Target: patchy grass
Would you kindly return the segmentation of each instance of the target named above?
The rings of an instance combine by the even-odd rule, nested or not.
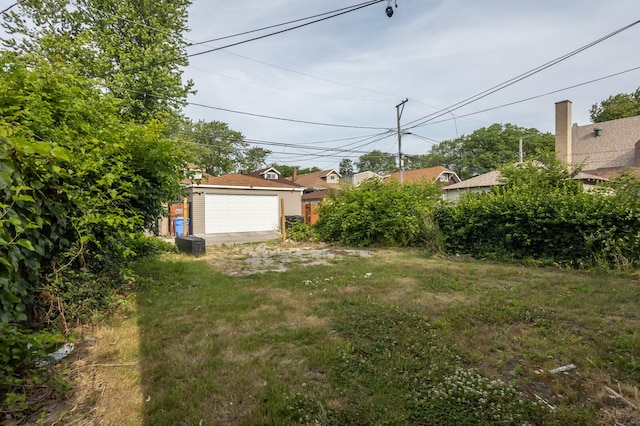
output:
[[[379,250],[368,256],[336,250],[320,265],[317,257],[287,258],[285,270],[260,258],[272,272],[246,274],[256,267],[247,248],[228,247],[200,259],[171,255],[138,264],[137,271],[143,278],[141,291],[124,307],[121,321],[104,324],[94,333],[99,337],[92,350],[92,398],[87,398],[93,420],[107,424],[334,424],[515,424],[638,424],[640,373],[639,280],[618,276],[457,260],[428,258],[412,250]],[[571,364],[576,368],[560,373],[551,374],[550,369]],[[258,251],[284,256],[276,248]]]

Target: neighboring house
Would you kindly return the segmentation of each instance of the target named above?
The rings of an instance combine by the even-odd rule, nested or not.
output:
[[[402,182],[417,182],[426,181],[431,183],[435,183],[440,186],[447,186],[461,181],[455,172],[442,166],[433,167],[411,170],[406,170],[402,172]],[[400,172],[395,172],[384,177],[387,180],[395,180],[400,181]]]
[[[231,174],[215,177],[198,171],[182,181],[186,188],[189,207],[190,233],[195,235],[271,231],[281,230],[281,215],[299,215],[303,188],[288,182],[277,181],[241,174]],[[197,180],[195,174],[201,178]],[[285,207],[281,212],[281,205]]]
[[[330,169],[306,174],[295,174],[291,177],[287,178],[287,180],[292,181],[300,186],[305,187],[305,191],[332,189],[339,189],[342,176],[334,169]]]
[[[342,177],[334,168],[326,170],[299,175],[294,172],[293,176],[287,179],[298,185],[304,187],[304,191],[301,201],[301,211],[306,223],[313,224],[318,220],[318,208],[322,201],[329,196],[331,191],[335,191],[340,190],[341,185],[346,185],[341,181]]]
[[[444,199],[453,202],[457,201],[464,192],[478,193],[489,192],[492,187],[503,184],[502,178],[499,171],[495,170],[451,185],[444,188]],[[573,178],[582,182],[583,188],[587,191],[592,190],[597,184],[609,180],[602,177],[583,172],[580,172]]]
[[[374,172],[370,171],[365,171],[346,175],[342,177],[342,181],[350,185],[354,186],[358,186],[362,183],[376,179],[380,179],[381,177],[380,175]]]
[[[463,192],[469,192],[476,193],[489,192],[493,186],[500,185],[502,184],[501,179],[501,175],[499,171],[491,171],[487,173],[473,177],[469,179],[452,184],[444,188],[444,200],[455,202],[460,197]]]
[[[580,126],[572,122],[572,105],[571,101],[566,100],[555,103],[556,135],[555,149],[563,163],[576,165],[584,164],[583,171],[587,173],[607,178],[617,176],[626,170],[630,170],[640,177],[640,116],[636,116]]]
[[[272,167],[269,167],[249,173],[242,172],[241,170],[241,174],[245,174],[251,176],[262,179],[265,179],[271,182],[282,183],[280,184],[287,185],[302,188],[302,186],[298,184],[293,182],[289,179],[281,177],[281,173],[276,169]]]

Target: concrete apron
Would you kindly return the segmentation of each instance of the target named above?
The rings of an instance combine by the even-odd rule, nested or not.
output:
[[[210,234],[198,235],[193,235],[205,239],[205,245],[209,246],[227,244],[239,244],[277,240],[281,240],[282,236],[279,231],[265,231],[263,232],[253,232],[231,233]],[[175,243],[175,239],[171,237],[164,239],[171,243]]]

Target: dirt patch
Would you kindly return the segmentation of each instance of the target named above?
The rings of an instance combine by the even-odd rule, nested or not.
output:
[[[267,243],[254,244],[238,246],[220,247],[208,255],[206,259],[209,264],[231,276],[244,276],[267,272],[283,272],[295,265],[305,264],[305,266],[322,265],[350,257],[370,257],[372,253],[366,250],[336,248],[331,246],[318,244],[312,245],[275,245]]]

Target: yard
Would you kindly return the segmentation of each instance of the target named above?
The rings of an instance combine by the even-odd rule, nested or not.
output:
[[[286,424],[559,424],[640,424],[640,280],[630,277],[480,262],[461,258],[433,258],[412,250],[347,250],[335,247],[264,244],[209,248],[208,256],[197,259],[181,255],[169,255],[137,264],[141,290],[123,302],[117,316],[84,331],[85,338],[69,362],[75,380],[67,408],[60,417],[81,424],[281,425]]]

